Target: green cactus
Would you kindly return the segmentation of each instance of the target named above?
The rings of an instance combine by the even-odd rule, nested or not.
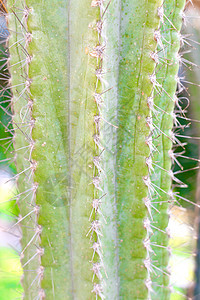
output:
[[[182,1],[166,1],[164,4],[164,11],[163,24],[161,28],[162,33],[162,43],[159,43],[159,50],[166,49],[160,52],[160,60],[162,65],[162,59],[166,60],[169,63],[164,63],[161,68],[159,64],[156,73],[157,81],[155,85],[157,92],[154,100],[156,112],[153,119],[153,125],[155,129],[154,139],[159,134],[155,141],[155,146],[157,150],[154,156],[153,161],[154,172],[151,179],[157,193],[154,208],[159,211],[153,219],[153,225],[155,226],[151,240],[152,244],[156,245],[151,247],[155,253],[153,263],[159,270],[152,274],[152,281],[156,282],[156,286],[153,286],[154,290],[160,295],[161,299],[168,299],[170,293],[169,284],[169,278],[168,263],[170,251],[168,247],[168,237],[166,229],[168,224],[169,214],[168,210],[170,206],[169,203],[175,198],[172,192],[172,180],[177,181],[171,170],[171,162],[175,159],[174,154],[171,149],[173,142],[176,142],[176,132],[172,132],[173,123],[177,121],[173,113],[175,105],[178,101],[175,95],[177,86],[177,80],[179,65],[179,56],[177,55],[180,47],[180,32],[182,21],[180,11],[182,11],[186,2],[181,0]]]
[[[127,0],[74,0],[24,1],[8,0],[8,25],[10,30],[9,47],[9,66],[11,77],[12,98],[15,156],[18,173],[13,179],[17,179],[19,193],[16,197],[20,212],[19,220],[22,231],[22,245],[21,260],[24,271],[22,282],[25,299],[130,299],[169,299],[170,295],[168,264],[169,256],[167,227],[168,223],[168,202],[173,201],[174,196],[171,190],[173,176],[170,172],[173,158],[172,143],[177,139],[171,132],[173,125],[173,112],[176,99],[177,76],[179,63],[180,33],[184,0]]]

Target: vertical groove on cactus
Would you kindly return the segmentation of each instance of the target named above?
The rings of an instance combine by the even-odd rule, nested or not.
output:
[[[102,79],[103,90],[108,90],[108,92],[103,94],[104,104],[102,107],[102,117],[103,119],[101,127],[101,139],[104,147],[104,151],[102,154],[102,160],[105,176],[102,184],[105,194],[106,192],[105,199],[101,206],[101,210],[102,214],[106,220],[106,225],[102,227],[102,232],[103,236],[102,241],[102,247],[104,250],[103,260],[106,267],[107,279],[104,275],[103,287],[105,296],[105,299],[119,299],[120,288],[119,265],[119,254],[118,243],[119,239],[118,234],[117,203],[117,178],[116,173],[117,163],[116,159],[117,149],[117,131],[118,97],[119,57],[120,38],[121,0],[115,0],[110,2],[108,1],[105,2],[105,6],[109,4],[106,14],[103,20],[103,30],[102,34],[105,40],[106,45],[105,50],[105,54],[103,62],[103,81]],[[104,218],[100,216],[101,219]]]

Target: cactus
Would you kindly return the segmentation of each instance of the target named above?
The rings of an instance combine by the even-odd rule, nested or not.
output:
[[[169,202],[173,202],[175,197],[171,189],[174,176],[171,172],[171,163],[175,158],[172,151],[172,143],[177,140],[176,133],[172,133],[174,104],[178,102],[176,96],[177,76],[179,63],[180,31],[185,0],[140,0],[91,0],[59,0],[43,1],[29,0],[23,1],[7,0],[10,56],[8,64],[11,76],[9,81],[12,91],[12,99],[15,157],[18,172],[15,178],[18,185],[18,193],[13,200],[17,200],[20,212],[19,221],[22,231],[22,244],[21,261],[24,272],[22,283],[25,299],[169,299],[170,295],[168,264],[169,255],[167,226]]]

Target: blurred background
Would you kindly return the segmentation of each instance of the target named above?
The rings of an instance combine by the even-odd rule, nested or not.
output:
[[[20,278],[22,274],[19,256],[21,250],[20,245],[20,229],[17,225],[13,227],[13,224],[17,222],[18,210],[15,197],[17,190],[15,185],[15,181],[11,179],[16,172],[12,154],[12,134],[13,136],[11,121],[11,105],[10,101],[11,91],[7,87],[9,75],[7,67],[8,50],[6,46],[6,41],[9,34],[7,27],[4,8],[2,4],[0,7],[0,74],[1,72],[0,81],[0,162],[1,160],[0,167],[0,298],[1,300],[21,299],[22,293],[22,289],[20,283]]]
[[[187,118],[197,121],[178,119],[182,125],[187,125],[182,133],[186,138],[181,138],[181,142],[186,142],[185,151],[184,155],[188,158],[179,158],[180,164],[184,166],[185,172],[180,172],[177,165],[173,166],[173,171],[176,172],[176,177],[188,186],[184,188],[174,187],[175,191],[182,197],[191,201],[179,201],[178,205],[173,205],[170,210],[170,219],[169,226],[171,234],[170,245],[172,252],[170,262],[172,294],[170,298],[174,300],[191,299],[200,299],[200,210],[194,203],[200,204],[200,173],[199,169],[200,147],[200,140],[187,138],[189,137],[200,137],[200,28],[200,0],[198,1],[189,1],[186,5],[182,35],[182,47],[180,55],[181,61],[179,73],[180,81],[179,87],[180,91],[179,96],[180,102],[183,109],[187,110]],[[0,172],[0,300],[22,299],[22,289],[20,284],[20,280],[22,273],[19,256],[21,250],[20,243],[21,234],[19,225],[13,225],[18,221],[17,217],[19,213],[16,201],[17,188],[12,178],[16,172],[13,160],[12,151],[12,139],[13,133],[11,121],[11,105],[10,100],[11,92],[7,87],[9,75],[6,66],[8,51],[6,44],[6,40],[9,34],[6,25],[5,10],[2,4],[0,4],[0,71],[1,75],[0,82],[0,156],[1,163]],[[191,101],[188,107],[188,97]]]

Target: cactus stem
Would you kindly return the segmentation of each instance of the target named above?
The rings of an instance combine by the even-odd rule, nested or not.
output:
[[[180,35],[180,16],[184,0],[165,1],[158,0],[144,1],[92,0],[89,4],[85,1],[63,1],[59,6],[65,13],[64,18],[59,11],[49,16],[51,10],[48,3],[33,3],[36,1],[26,0],[34,8],[29,8],[19,1],[19,8],[11,12],[11,25],[17,29],[11,33],[9,67],[12,71],[13,106],[15,114],[13,118],[16,159],[19,163],[18,174],[12,179],[17,179],[20,192],[15,196],[22,213],[15,225],[20,224],[25,237],[22,243],[21,262],[26,274],[22,281],[25,292],[25,297],[34,299],[55,298],[60,290],[60,277],[64,278],[66,284],[62,286],[61,298],[65,297],[107,299],[129,298],[140,299],[155,299],[160,286],[159,298],[167,298],[170,292],[168,260],[171,251],[167,245],[169,237],[168,222],[169,203],[175,203],[179,199],[191,202],[170,190],[172,179],[178,186],[185,186],[171,170],[171,163],[176,162],[182,170],[178,157],[185,157],[182,152],[174,153],[171,149],[173,143],[179,146],[185,146],[178,138],[184,136],[171,129],[174,122],[176,128],[181,128],[177,113],[172,111],[176,104],[181,114],[185,115],[175,94],[177,82],[179,91],[183,89],[182,82],[176,75],[181,56],[177,52],[181,41],[188,43],[188,39]],[[89,163],[84,155],[83,168],[79,170],[81,155],[77,149],[85,150],[88,146]],[[59,27],[66,35],[64,49],[55,32]],[[71,19],[70,10],[81,19],[81,26],[76,27]],[[40,50],[40,44],[45,40],[45,50]],[[87,8],[87,19],[80,11]],[[46,21],[42,20],[41,12],[46,14]],[[64,19],[54,27],[59,17]],[[107,142],[106,135],[110,129],[111,133]],[[5,109],[5,113],[11,117],[9,110]],[[61,50],[55,52],[55,44]],[[50,57],[46,61],[46,53]],[[45,25],[44,31],[39,30]],[[62,204],[57,206],[57,200]],[[54,142],[58,148],[52,146]],[[80,57],[75,55],[76,50]]]

